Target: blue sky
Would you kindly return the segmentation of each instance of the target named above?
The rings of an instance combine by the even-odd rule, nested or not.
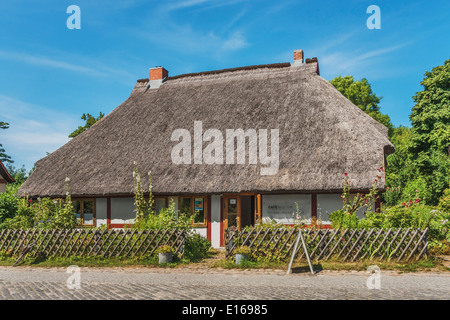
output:
[[[408,116],[413,105],[412,96],[421,89],[420,85],[424,72],[450,59],[450,1],[374,1],[350,0],[346,1],[186,0],[165,1],[135,0],[112,1],[60,0],[33,1],[29,0],[2,1],[0,9],[0,121],[10,122],[10,129],[0,131],[0,142],[15,162],[14,166],[30,169],[36,161],[68,142],[68,134],[84,122],[80,118],[83,113],[109,113],[128,97],[137,79],[146,78],[150,67],[160,65],[168,69],[170,75],[268,63],[291,62],[294,49],[303,49],[307,58],[318,57],[321,76],[328,80],[340,75],[353,75],[356,79],[367,78],[376,94],[382,96],[381,111],[388,114],[395,125],[410,125]],[[381,8],[381,30],[369,30],[365,24],[370,15],[366,13],[367,7],[374,4]],[[69,15],[65,10],[73,4],[81,8],[81,30],[69,30],[66,25]]]

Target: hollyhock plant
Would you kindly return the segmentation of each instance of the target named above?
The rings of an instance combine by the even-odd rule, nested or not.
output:
[[[357,193],[353,199],[353,202],[350,196],[350,182],[348,178],[348,174],[344,172],[344,185],[343,194],[340,196],[343,200],[343,211],[351,215],[352,215],[361,208],[365,206],[367,210],[370,210],[373,204],[378,196],[378,187],[377,189],[378,182],[381,177],[381,173],[384,167],[380,167],[378,171],[377,177],[374,181],[374,183],[369,193],[365,194],[361,193]]]

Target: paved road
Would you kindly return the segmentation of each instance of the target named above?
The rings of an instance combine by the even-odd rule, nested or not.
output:
[[[395,274],[381,271],[381,289],[368,289],[366,285],[368,274],[363,272],[346,273],[321,272],[313,276],[305,273],[285,275],[283,271],[262,272],[248,271],[228,271],[224,270],[206,271],[155,269],[103,269],[81,268],[80,279],[80,289],[68,289],[66,280],[70,277],[65,268],[43,269],[0,267],[0,299],[86,299],[90,300],[99,299],[103,300],[122,299],[174,299],[178,300],[193,299],[250,300],[259,299],[263,300],[306,299],[450,299],[450,274]]]

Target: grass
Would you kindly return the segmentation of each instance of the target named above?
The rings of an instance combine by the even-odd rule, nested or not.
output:
[[[347,271],[366,271],[368,267],[372,265],[376,265],[382,270],[386,270],[402,272],[440,271],[448,271],[446,267],[438,259],[432,258],[428,258],[428,259],[416,262],[400,262],[369,260],[354,262],[330,261],[317,262],[314,266],[314,270],[324,270]]]
[[[285,262],[266,262],[244,261],[241,265],[236,265],[235,261],[230,259],[222,259],[216,261],[209,266],[213,268],[234,269],[284,269],[285,265],[287,266]]]
[[[246,269],[274,269],[287,270],[288,266],[288,261],[278,262],[263,262],[247,261],[240,265],[236,265],[234,259],[226,259],[223,251],[213,249],[209,251],[204,259],[197,259],[189,261],[188,259],[175,259],[173,263],[167,264],[159,265],[157,256],[149,257],[127,258],[80,257],[50,257],[46,258],[40,257],[35,258],[27,257],[19,263],[19,266],[48,267],[67,267],[71,265],[76,265],[80,267],[135,267],[164,268],[191,267],[210,268],[235,269],[239,270]],[[425,260],[410,262],[392,262],[372,260],[368,260],[353,262],[344,262],[335,260],[323,261],[312,261],[314,270],[359,271],[366,271],[370,265],[376,265],[382,270],[389,270],[401,272],[416,272],[439,271],[449,272],[450,268],[441,261],[443,260],[433,257],[429,257]],[[292,273],[309,272],[309,267],[306,260],[298,261],[293,262]],[[12,257],[1,253],[0,258],[0,266],[12,266],[17,259],[16,255]]]
[[[158,262],[158,257],[130,258],[115,258],[93,257],[84,257],[75,256],[71,257],[46,257],[48,258],[38,257],[34,258],[30,257],[26,257],[17,265],[20,266],[47,267],[67,267],[72,265],[76,265],[80,267],[130,267],[134,266],[149,267],[166,267],[173,268],[178,266],[181,264],[185,264],[190,263],[183,259],[175,259],[173,263],[161,264],[160,266]],[[8,257],[2,256],[0,259],[0,266],[13,266],[14,263],[18,257]]]
[[[354,262],[345,262],[336,260],[322,261],[312,261],[313,269],[317,271],[325,270],[346,271],[366,271],[369,266],[376,265],[382,270],[398,271],[402,273],[407,272],[445,271],[450,271],[449,267],[445,266],[442,262],[442,260],[434,257],[428,257],[427,259],[419,261],[407,262],[384,261],[372,260],[366,260]],[[280,262],[263,262],[247,261],[240,265],[236,265],[234,259],[225,259],[224,256],[210,264],[210,267],[214,268],[233,269],[276,269],[287,270],[289,262],[288,261]],[[309,266],[306,260],[295,260],[292,266],[292,273],[303,272],[310,272]]]

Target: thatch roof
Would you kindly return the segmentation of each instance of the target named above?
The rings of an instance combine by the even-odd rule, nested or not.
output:
[[[0,181],[4,180],[5,181],[8,183],[12,183],[15,182],[14,178],[10,175],[8,171],[2,162],[1,160],[0,162]]]
[[[149,89],[147,85],[148,79],[139,79],[128,99],[89,129],[73,139],[59,149],[37,162],[35,170],[18,192],[35,196],[62,196],[65,192],[65,176],[70,177],[70,192],[74,196],[124,195],[133,193],[133,161],[137,162],[144,181],[144,188],[148,187],[146,173],[151,169],[153,181],[153,191],[160,194],[201,193],[222,193],[248,191],[341,191],[344,173],[349,173],[353,188],[363,190],[371,187],[386,154],[392,152],[393,147],[387,138],[387,129],[362,111],[343,96],[327,81],[318,75],[318,59],[312,59],[302,66],[294,67],[289,64],[277,64],[184,75],[170,78],[157,89]],[[209,165],[205,164],[177,165],[172,163],[171,150],[176,143],[169,140],[174,129],[188,129],[193,137],[193,125],[196,120],[203,120],[203,129],[216,128],[225,133],[225,129],[280,129],[280,164],[278,172],[271,176],[259,175],[261,165]],[[383,178],[379,187],[385,187]]]

